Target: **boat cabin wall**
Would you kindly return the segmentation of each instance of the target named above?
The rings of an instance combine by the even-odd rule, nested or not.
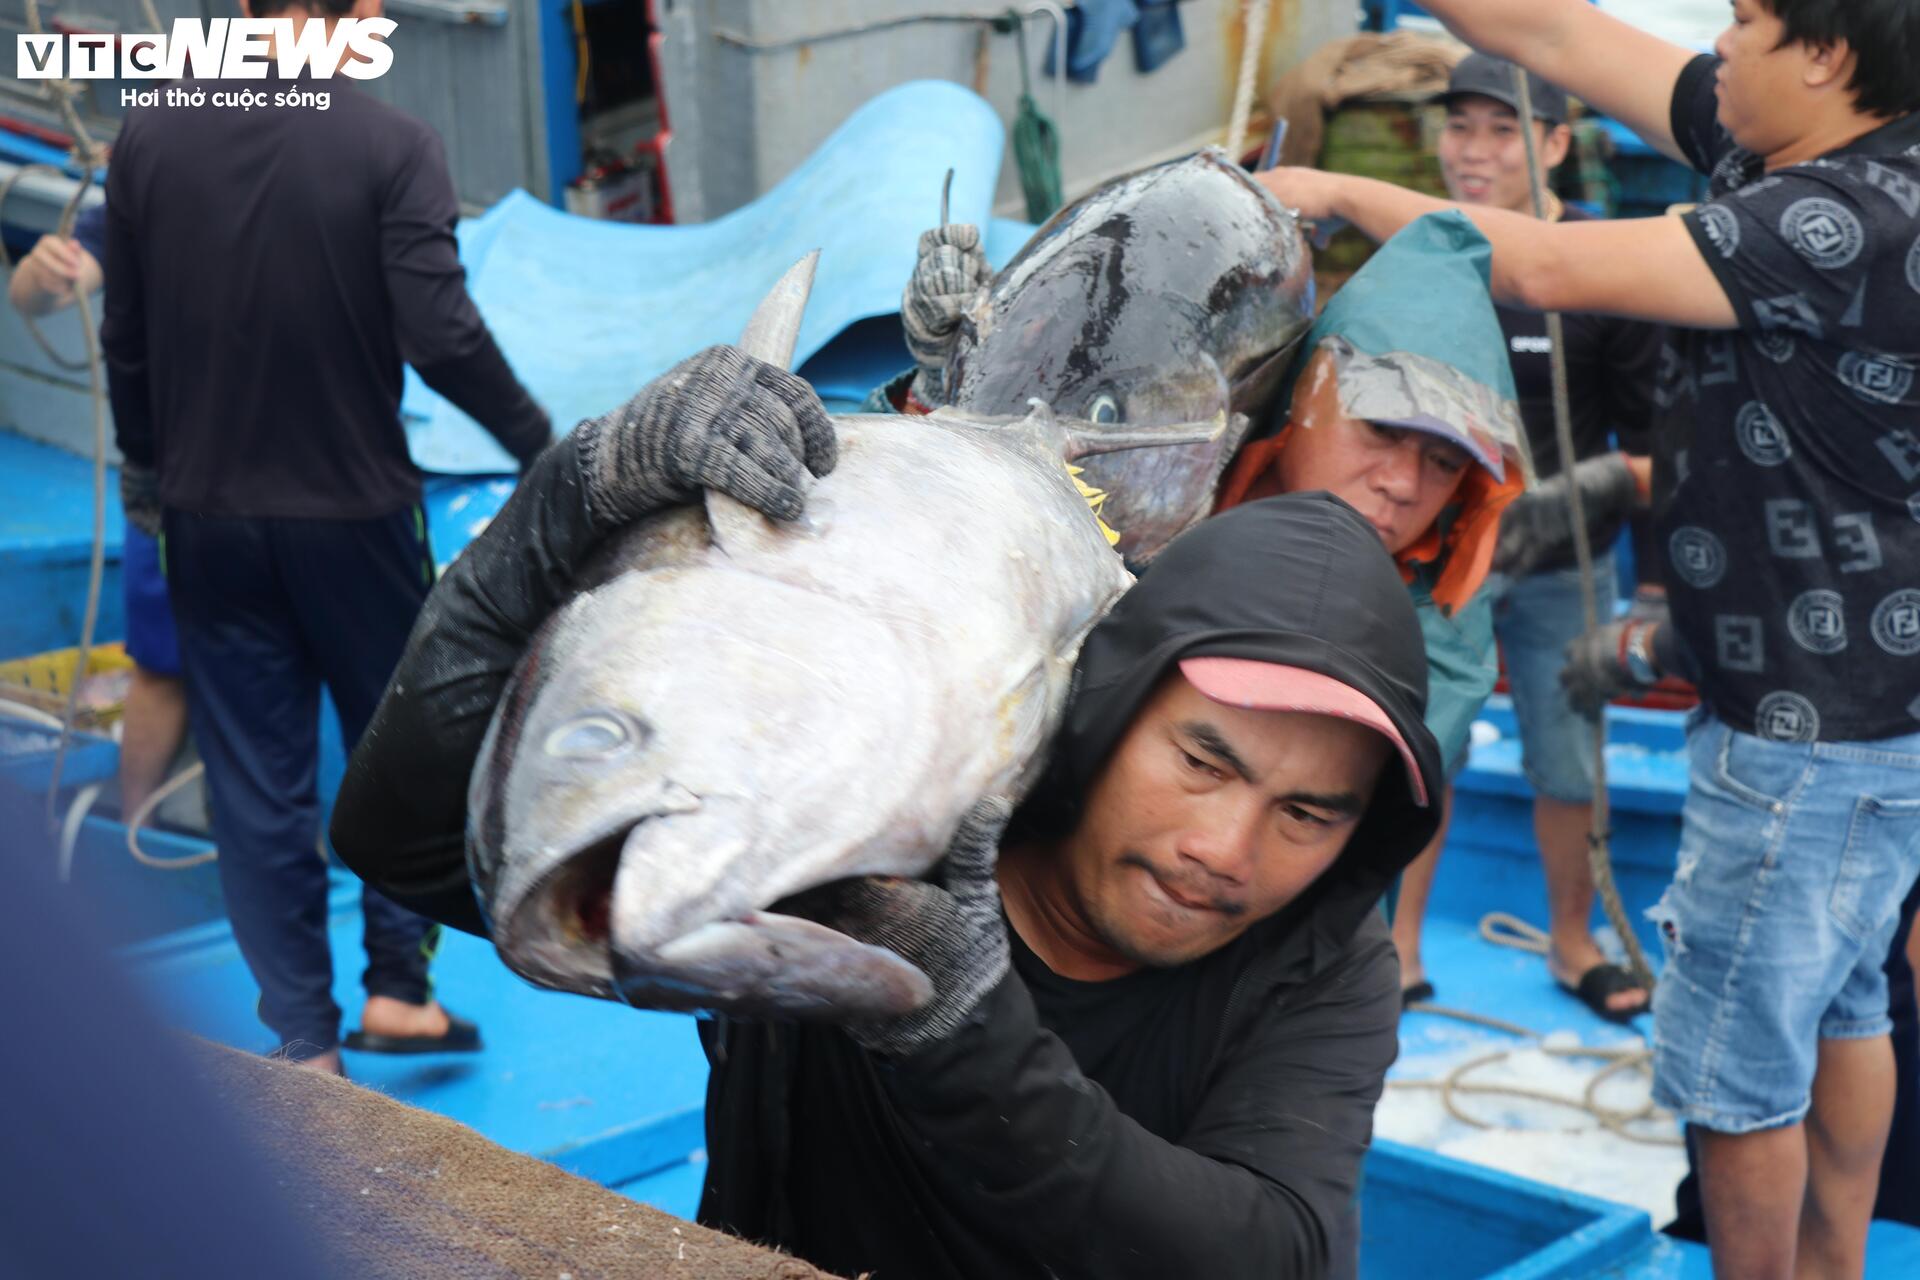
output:
[[[804,5],[785,0],[656,0],[666,116],[673,134],[665,162],[677,222],[707,221],[747,203],[785,177],[861,104],[894,85],[917,79],[944,79],[979,89],[1010,125],[1022,92],[1017,43],[1012,35],[986,34],[984,81],[977,79],[981,24],[921,20],[853,34],[836,34],[919,15],[990,11],[994,6],[938,0],[852,0]],[[1090,86],[1048,77],[1041,71],[1053,23],[1042,14],[1028,19],[1026,41],[1034,98],[1061,134],[1064,196],[1069,200],[1114,175],[1224,140],[1243,48],[1241,0],[1188,0],[1178,6],[1187,46],[1151,74],[1136,70],[1131,33],[1122,33]],[[1271,0],[1258,90],[1322,43],[1354,32],[1357,12],[1352,0]],[[1016,168],[1009,154],[1001,169],[994,211],[1004,217],[1026,216]]]

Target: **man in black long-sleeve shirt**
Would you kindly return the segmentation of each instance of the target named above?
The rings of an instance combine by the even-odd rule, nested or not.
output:
[[[932,999],[903,1019],[843,1028],[724,1020],[700,1024],[711,1064],[702,1222],[777,1245],[837,1274],[927,1277],[1307,1277],[1352,1273],[1356,1243],[1354,1194],[1400,1019],[1398,969],[1377,904],[1386,885],[1434,834],[1443,775],[1439,744],[1423,722],[1429,662],[1411,599],[1375,528],[1335,496],[1303,493],[1246,503],[1179,536],[1085,638],[1041,778],[1015,813],[990,800],[959,825],[937,884],[895,878],[844,880],[795,908],[856,941],[889,949],[927,977]],[[804,382],[727,347],[689,358],[619,409],[582,426],[536,461],[504,509],[440,579],[342,787],[332,833],[343,860],[370,880],[456,928],[487,930],[464,858],[468,783],[493,711],[533,637],[621,529],[717,489],[780,520],[801,515],[809,486],[837,457],[830,422]]]
[[[337,1071],[341,1044],[328,945],[325,866],[316,855],[318,690],[328,686],[350,749],[364,729],[434,577],[419,486],[399,417],[403,360],[412,362],[429,384],[482,423],[524,464],[550,441],[550,424],[507,365],[467,294],[453,234],[458,209],[440,141],[427,126],[333,78],[328,109],[291,106],[246,111],[211,104],[218,83],[199,83],[208,103],[129,112],[110,164],[106,311],[103,332],[129,518],[164,529],[164,554],[180,636],[193,729],[206,763],[223,887],[236,939],[262,991],[260,1013],[289,1055]],[[346,1046],[397,1052],[477,1048],[477,1033],[433,1001],[427,972],[437,928],[368,890],[364,1024]],[[250,15],[325,22],[377,13],[377,3],[317,0],[311,11],[265,0]],[[280,82],[252,80],[239,87],[272,92]]]

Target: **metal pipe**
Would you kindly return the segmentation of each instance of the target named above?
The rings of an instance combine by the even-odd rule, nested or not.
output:
[[[811,44],[829,42],[924,23],[997,24],[1008,16],[1008,11],[1003,9],[991,12],[956,12],[909,15],[773,41],[758,41],[731,29],[715,28],[711,34],[716,41],[756,54],[781,51]]]
[[[1064,117],[1067,78],[1065,36],[1067,25],[1063,6],[1053,0],[1036,0],[1028,5],[1022,18],[1022,23],[1043,12],[1053,22],[1053,32],[1049,40],[1049,49],[1054,53],[1056,73],[1055,104],[1054,122],[1058,139]],[[1060,149],[1064,156],[1063,142]]]

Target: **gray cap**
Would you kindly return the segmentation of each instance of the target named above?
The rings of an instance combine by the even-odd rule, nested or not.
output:
[[[1474,51],[1456,65],[1450,77],[1447,89],[1438,99],[1447,104],[1456,96],[1472,94],[1489,98],[1520,112],[1520,104],[1514,81],[1515,66],[1511,62]],[[1566,91],[1528,72],[1528,84],[1533,112],[1537,118],[1555,125],[1567,123],[1570,112]]]

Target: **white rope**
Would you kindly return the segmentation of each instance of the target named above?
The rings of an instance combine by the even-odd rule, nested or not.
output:
[[[171,858],[156,857],[143,850],[138,843],[138,833],[161,803],[175,792],[204,773],[204,763],[197,762],[172,777],[151,793],[127,820],[126,846],[131,855],[143,865],[160,870],[184,870],[213,861],[218,857],[217,849],[210,848],[199,853]]]
[[[1594,781],[1591,825],[1587,843],[1589,868],[1606,915],[1618,934],[1635,983],[1651,992],[1656,979],[1618,892],[1609,852],[1610,802],[1606,768],[1607,726],[1604,708],[1593,726]],[[1558,312],[1547,312],[1545,318],[1549,341],[1552,402],[1560,461],[1570,481],[1576,458],[1572,427],[1562,319]],[[1593,559],[1580,486],[1569,482],[1567,492],[1577,562],[1580,574],[1585,628],[1591,632],[1601,623]],[[1519,66],[1512,68],[1535,216],[1547,220],[1549,196],[1537,147],[1529,77]]]
[[[1243,12],[1244,40],[1234,100],[1227,133],[1226,150],[1229,157],[1237,160],[1244,146],[1263,52],[1270,0],[1245,0]]]
[[[70,882],[74,853],[82,824],[101,792],[100,784],[92,784],[81,789],[69,807],[60,835],[58,870],[58,880],[62,883]]]
[[[1616,1075],[1632,1072],[1652,1080],[1652,1052],[1645,1048],[1547,1045],[1540,1033],[1519,1024],[1468,1010],[1417,1001],[1407,1009],[1488,1028],[1533,1042],[1525,1047],[1492,1052],[1466,1061],[1436,1079],[1388,1081],[1391,1090],[1439,1090],[1444,1108],[1456,1119],[1475,1128],[1528,1132],[1541,1131],[1521,1124],[1497,1124],[1472,1115],[1461,1106],[1461,1096],[1502,1096],[1544,1103],[1587,1114],[1602,1128],[1635,1143],[1660,1146],[1683,1146],[1681,1138],[1633,1127],[1650,1123],[1672,1122],[1673,1115],[1649,1102],[1630,1111],[1608,1106],[1598,1099],[1599,1090]],[[1601,1060],[1607,1064],[1589,1078],[1579,1097],[1522,1085],[1468,1082],[1467,1076],[1532,1050],[1553,1058]],[[1544,956],[1551,947],[1548,933],[1506,912],[1491,912],[1482,918],[1478,927],[1483,941]],[[1568,1129],[1561,1132],[1591,1132],[1587,1129]]]

